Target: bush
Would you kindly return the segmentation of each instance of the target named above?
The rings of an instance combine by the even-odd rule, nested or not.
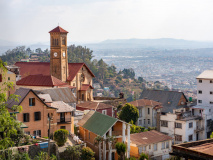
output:
[[[117,142],[115,146],[117,153],[120,157],[120,159],[124,159],[125,157],[125,153],[127,149],[126,144],[125,144],[121,142]]]
[[[136,160],[138,159],[134,157],[130,157],[129,160]]]
[[[47,152],[41,152],[33,159],[36,160],[57,160],[56,156],[55,155],[51,155],[51,156],[50,158]]]
[[[139,159],[140,160],[149,160],[149,156],[147,154],[143,153],[141,153]]]
[[[67,147],[65,151],[61,153],[60,154],[60,159],[69,160],[80,160],[81,156],[81,152],[82,152],[81,146],[71,146]]]
[[[95,155],[95,151],[94,153],[93,150],[91,148],[87,147],[83,147],[82,149],[82,153],[81,158],[83,160],[95,160],[94,155]]]
[[[69,134],[70,133],[66,130],[64,129],[60,129],[54,132],[54,139],[56,142],[58,146],[63,146],[67,140],[67,138]]]

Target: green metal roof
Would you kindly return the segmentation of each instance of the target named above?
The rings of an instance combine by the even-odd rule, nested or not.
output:
[[[117,123],[117,119],[100,113],[99,112],[91,111],[89,112],[95,112],[92,114],[86,113],[92,116],[84,123],[82,127],[100,136],[103,136],[110,128],[111,127],[115,124],[116,121]],[[82,121],[84,119],[83,117]]]

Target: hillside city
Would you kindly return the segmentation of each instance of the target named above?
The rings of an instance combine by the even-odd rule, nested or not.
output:
[[[83,160],[122,160],[126,159],[131,160],[175,160],[179,159],[208,160],[213,159],[212,149],[213,145],[213,90],[212,49],[153,49],[131,48],[103,49],[77,45],[68,45],[67,40],[68,31],[59,25],[49,31],[50,41],[50,48],[44,49],[38,48],[34,50],[28,47],[20,46],[8,50],[0,56],[0,88],[0,159],[7,160],[27,159],[62,160],[70,159]]]

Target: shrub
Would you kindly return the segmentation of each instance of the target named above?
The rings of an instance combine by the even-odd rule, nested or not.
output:
[[[69,160],[80,160],[81,156],[81,150],[82,152],[81,146],[71,146],[67,147],[65,151],[61,153],[60,154],[60,159]]]
[[[84,160],[95,160],[94,156],[95,152],[92,152],[94,151],[90,148],[88,147],[84,147],[82,148],[82,152],[81,159]]]
[[[50,158],[47,152],[41,152],[33,159],[36,160],[57,160],[56,156],[55,155],[51,155],[51,156]]]
[[[149,156],[146,154],[142,152],[140,155],[139,160],[149,160]]]
[[[120,157],[120,159],[123,159],[124,160],[125,156],[125,153],[127,149],[126,144],[125,144],[121,142],[117,142],[115,146],[117,152]]]
[[[70,133],[66,130],[64,129],[60,129],[54,132],[54,139],[58,145],[59,146],[63,146],[67,140],[67,138],[69,134]]]

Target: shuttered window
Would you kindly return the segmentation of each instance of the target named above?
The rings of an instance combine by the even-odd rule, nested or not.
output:
[[[29,122],[29,113],[23,113],[23,122]]]
[[[41,120],[41,112],[34,112],[34,120],[36,121]]]

